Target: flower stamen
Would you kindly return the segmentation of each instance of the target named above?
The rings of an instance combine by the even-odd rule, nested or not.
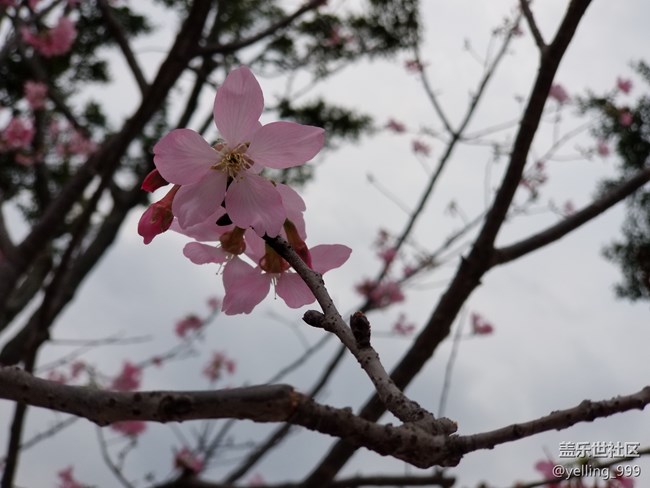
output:
[[[227,150],[219,162],[211,166],[212,169],[224,172],[229,178],[235,178],[239,173],[248,169],[253,166],[254,162],[245,152],[248,148],[248,143],[242,143],[232,150]],[[225,149],[225,145],[222,143],[218,143],[213,147],[218,151]]]

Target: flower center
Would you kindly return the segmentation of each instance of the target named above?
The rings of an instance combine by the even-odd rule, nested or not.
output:
[[[212,166],[211,169],[222,171],[230,178],[235,178],[239,173],[248,169],[255,163],[249,156],[245,154],[248,147],[248,143],[242,143],[232,150],[228,150],[225,144],[221,143],[217,143],[214,147],[217,151],[221,151],[226,150],[222,154],[221,160]]]

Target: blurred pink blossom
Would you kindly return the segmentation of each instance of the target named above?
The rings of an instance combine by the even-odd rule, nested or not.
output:
[[[267,486],[266,485],[266,483],[263,477],[258,473],[257,473],[252,477],[250,478],[248,482],[248,486],[255,487]]]
[[[177,336],[181,338],[185,338],[187,334],[191,331],[199,331],[203,327],[204,323],[198,316],[191,314],[193,315],[189,315],[177,323],[175,327],[175,332]]]
[[[72,363],[70,370],[70,374],[72,379],[76,379],[82,372],[86,371],[87,367],[85,363],[84,362],[79,360]]]
[[[72,476],[73,468],[74,467],[70,466],[58,472],[57,475],[59,479],[59,483],[57,488],[84,488],[84,486]]]
[[[535,463],[535,469],[543,476],[545,480],[552,480],[556,479],[560,480],[561,478],[557,477],[554,470],[557,464],[551,460],[545,460]],[[558,483],[549,483],[545,486],[548,488],[559,488],[560,484]]]
[[[555,100],[559,103],[562,104],[568,101],[570,97],[562,85],[558,83],[552,85],[549,91],[549,97]]]
[[[429,145],[423,142],[418,140],[414,140],[412,143],[412,149],[414,153],[418,153],[427,156],[430,154],[431,149]]]
[[[214,352],[211,361],[204,367],[203,374],[212,382],[216,382],[221,376],[224,369],[225,369],[226,373],[231,375],[234,374],[236,367],[236,362],[228,357],[222,352]]]
[[[134,438],[140,435],[146,430],[147,426],[144,421],[123,421],[119,422],[116,422],[110,425],[110,428],[125,436]]]
[[[619,113],[619,121],[620,125],[624,127],[628,127],[632,125],[633,120],[633,116],[629,109],[622,109]]]
[[[562,209],[562,213],[566,216],[572,215],[576,211],[575,206],[571,200],[567,200],[564,204]]]
[[[356,291],[367,298],[367,299],[375,308],[382,308],[403,301],[405,297],[402,292],[399,284],[395,281],[389,280],[378,284],[372,280],[366,279],[355,287]]]
[[[494,327],[481,316],[477,313],[471,313],[471,319],[472,333],[475,335],[485,335],[493,333]]]
[[[405,132],[406,128],[404,124],[394,119],[389,119],[389,120],[386,125],[386,128],[396,133],[401,133]]]
[[[174,464],[175,468],[180,469],[184,471],[189,471],[195,474],[200,473],[203,469],[203,462],[200,457],[196,455],[187,447],[183,447],[180,451],[176,452],[174,456]]]
[[[408,72],[414,73],[421,72],[424,68],[424,64],[414,59],[410,60],[405,61],[405,67]]]
[[[380,251],[378,255],[382,260],[387,265],[393,262],[393,261],[397,255],[397,251],[396,249],[391,247]]]
[[[24,85],[24,94],[30,106],[34,110],[36,110],[44,108],[46,100],[48,88],[46,84],[41,82],[31,81],[26,81]]]
[[[48,372],[47,379],[54,382],[62,384],[66,384],[68,381],[68,379],[65,374],[62,373],[56,370],[52,370]]]
[[[609,147],[605,141],[600,140],[597,144],[597,152],[600,156],[605,157],[609,155],[610,151]]]
[[[633,85],[631,80],[629,79],[624,79],[618,76],[617,81],[617,89],[626,94],[629,94],[631,90]]]
[[[412,323],[406,323],[406,316],[404,313],[400,313],[397,322],[394,324],[392,329],[395,334],[405,336],[412,334],[415,329],[415,325]]]
[[[62,16],[59,20],[56,26],[41,33],[37,34],[27,27],[23,27],[21,30],[23,41],[30,45],[44,57],[52,57],[66,54],[70,49],[77,35],[77,33],[74,22],[67,17]]]
[[[140,385],[141,381],[142,369],[138,366],[137,366],[127,361],[123,363],[123,368],[118,376],[114,378],[110,386],[110,389],[120,391],[131,391],[137,389]]]
[[[30,121],[17,117],[13,117],[3,131],[2,130],[1,139],[2,147],[8,150],[28,149],[33,139],[35,131]]]
[[[620,476],[618,473],[613,479],[609,480],[608,488],[634,488],[635,483],[634,482],[634,478],[630,477]]]
[[[216,311],[220,308],[222,301],[217,297],[212,297],[208,298],[207,304],[212,311]]]

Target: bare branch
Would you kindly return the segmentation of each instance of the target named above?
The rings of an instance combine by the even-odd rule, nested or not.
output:
[[[393,371],[391,377],[399,388],[404,389],[432,356],[440,343],[449,335],[451,326],[460,309],[473,290],[478,286],[483,275],[489,268],[494,239],[504,220],[524,169],[527,155],[542,114],[547,95],[560,62],[591,0],[572,0],[554,41],[541,61],[536,80],[511,155],[511,160],[493,205],[486,218],[482,229],[468,258],[462,261],[450,285],[441,298],[427,323],[415,340],[412,346]],[[354,448],[339,441],[305,480],[309,486],[322,487],[327,485],[354,453]],[[375,394],[361,410],[360,417],[376,421],[385,411],[379,397]]]
[[[398,251],[412,231],[429,198],[433,192],[434,187],[450,159],[457,143],[463,139],[463,134],[473,117],[488,84],[506,53],[512,37],[512,32],[509,32],[503,42],[499,51],[492,62],[486,70],[470,103],[458,129],[454,131],[448,127],[452,137],[439,161],[436,169],[432,175],[405,227],[393,248]],[[426,91],[434,107],[438,106],[437,98],[429,84],[426,76],[423,72],[422,81]],[[375,280],[376,284],[386,276],[391,264],[386,262]],[[366,312],[373,307],[369,300],[361,309]]]
[[[98,0],[97,2],[109,32],[113,37],[119,46],[130,69],[137,83],[141,93],[144,94],[149,86],[131,48],[128,39],[124,30],[113,14],[110,5],[108,5],[107,0]]]
[[[448,419],[436,419],[432,414],[410,399],[398,388],[389,376],[380,361],[378,354],[370,344],[370,324],[360,311],[351,318],[351,328],[344,322],[324,285],[321,275],[308,267],[286,241],[280,237],[271,238],[265,237],[266,242],[292,266],[311,290],[325,314],[313,310],[307,311],[302,319],[312,326],[322,328],[336,335],[357,360],[372,382],[379,396],[387,409],[403,422],[416,424],[427,432],[450,434],[456,431],[457,425]],[[355,322],[365,321],[365,326],[356,327]]]
[[[273,34],[279,30],[289,25],[295,20],[307,12],[313,10],[323,4],[325,0],[310,0],[298,9],[292,14],[286,17],[256,34],[248,38],[224,45],[219,44],[213,45],[208,45],[198,48],[196,54],[200,55],[221,54],[230,54],[255,43]]]
[[[575,407],[553,412],[548,415],[532,421],[512,425],[492,431],[473,435],[450,438],[449,443],[456,446],[460,452],[468,452],[483,449],[491,449],[496,445],[517,440],[547,431],[564,429],[581,422],[590,422],[598,418],[604,418],[619,413],[636,409],[643,410],[650,402],[650,386],[647,386],[638,392],[630,395],[614,397],[608,400],[596,401],[585,400]]]
[[[17,247],[14,259],[1,261],[0,266],[0,310],[4,307],[9,295],[20,277],[27,269],[34,258],[50,240],[66,217],[70,208],[74,205],[89,183],[99,173],[113,173],[119,166],[123,155],[133,140],[159,108],[193,56],[201,35],[203,26],[212,4],[212,0],[195,0],[190,8],[189,13],[165,61],[161,64],[156,77],[138,109],[125,123],[121,131],[114,136],[107,139],[100,149],[86,162],[68,182],[44,213],[40,221],[34,225],[29,234]]]
[[[492,260],[492,265],[504,264],[543,247],[563,237],[584,224],[590,221],[636,191],[650,181],[650,167],[649,167],[611,189],[602,197],[579,211],[565,218],[556,224],[542,231],[519,242],[500,249],[495,250]]]
[[[341,438],[356,446],[363,446],[380,454],[392,456],[424,469],[439,464],[445,465],[458,463],[458,459],[443,449],[446,436],[429,434],[411,425],[396,426],[376,424],[354,416],[350,409],[342,409],[321,405],[287,385],[268,385],[212,391],[184,391],[114,392],[85,387],[70,386],[37,378],[15,367],[1,367],[0,372],[0,398],[16,401],[18,406],[31,405],[83,417],[101,426],[106,426],[114,422],[132,420],[163,422],[205,419],[231,418],[252,420],[258,422],[288,422],[319,432]]]
[[[547,50],[547,46],[540,32],[535,20],[529,4],[530,0],[520,0],[521,10],[527,22],[533,36],[535,42],[537,46],[542,54]]]

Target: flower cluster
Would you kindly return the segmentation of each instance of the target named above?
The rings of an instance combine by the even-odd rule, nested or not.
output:
[[[259,122],[264,106],[262,90],[254,75],[246,66],[231,71],[217,92],[214,105],[214,119],[221,138],[212,146],[195,131],[183,128],[174,130],[162,138],[153,148],[156,169],[143,181],[143,190],[153,191],[169,184],[173,185],[165,196],[146,210],[139,222],[138,231],[147,245],[157,235],[171,228],[193,239],[184,249],[184,255],[197,264],[217,263],[223,265],[223,279],[226,292],[222,304],[222,311],[227,314],[249,313],[268,294],[271,284],[275,285],[277,294],[293,309],[313,302],[315,297],[285,260],[265,243],[264,237],[284,236],[309,267],[321,273],[340,266],[348,259],[351,249],[341,245],[322,245],[309,249],[305,243],[306,235],[303,213],[306,207],[301,197],[289,186],[271,181],[260,173],[266,168],[284,169],[301,165],[313,158],[324,145],[324,129],[283,121],[263,125]]]
[[[77,33],[74,22],[69,18],[64,16],[60,18],[55,26],[40,33],[36,33],[27,27],[22,27],[21,34],[23,41],[31,46],[44,57],[51,57],[64,55],[69,52],[76,37]]]
[[[477,313],[472,313],[471,317],[472,335],[486,335],[494,333],[494,326]]]
[[[59,481],[56,488],[83,488],[83,484],[74,478],[73,472],[73,468],[74,467],[70,466],[64,469],[63,469],[57,473]]]

